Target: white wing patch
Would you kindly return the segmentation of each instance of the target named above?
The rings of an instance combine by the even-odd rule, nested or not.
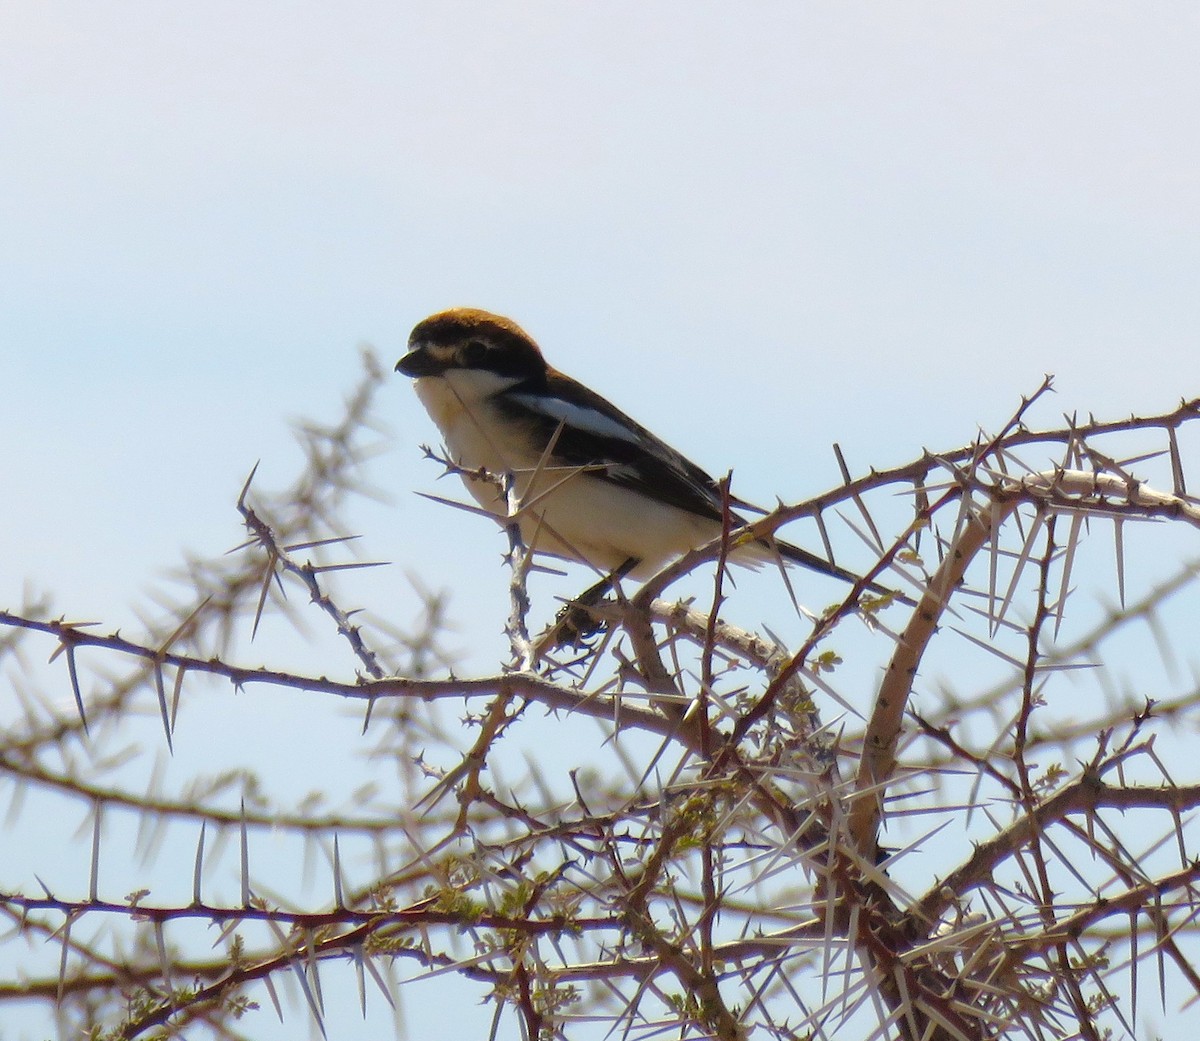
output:
[[[574,404],[558,398],[526,394],[511,394],[509,396],[531,411],[546,415],[558,422],[562,422],[571,427],[598,435],[637,444],[642,443],[638,434],[621,423],[591,408]]]

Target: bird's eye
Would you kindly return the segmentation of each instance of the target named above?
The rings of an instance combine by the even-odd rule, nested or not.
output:
[[[476,340],[469,340],[463,347],[462,359],[465,367],[472,368],[482,366],[487,350],[486,346],[483,342]]]

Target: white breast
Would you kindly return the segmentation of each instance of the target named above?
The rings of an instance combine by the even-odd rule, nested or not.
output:
[[[416,379],[415,392],[438,427],[454,461],[469,469],[484,468],[495,474],[510,472],[517,476],[517,490],[528,505],[520,520],[523,539],[540,551],[569,559],[582,560],[605,574],[635,556],[643,563],[631,573],[635,579],[647,577],[669,560],[720,535],[719,524],[575,470],[549,465],[499,424],[505,421],[488,402],[489,396],[512,385],[513,380],[477,370],[450,370],[442,376]],[[500,517],[508,516],[499,488],[487,482],[464,478],[467,489],[481,506]]]
[[[494,394],[512,385],[515,380],[479,370],[450,370],[442,376],[420,378],[413,383],[420,400],[438,427],[455,461],[468,468],[483,468],[496,472],[518,469],[529,464],[528,459],[514,458],[513,438],[504,436],[498,427],[496,413],[487,400]]]

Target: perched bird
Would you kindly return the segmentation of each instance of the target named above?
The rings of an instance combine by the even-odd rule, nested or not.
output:
[[[513,474],[521,497],[520,528],[526,544],[543,553],[589,564],[602,573],[618,573],[642,580],[686,552],[721,537],[723,506],[720,488],[711,476],[586,386],[549,366],[534,340],[512,320],[479,309],[457,308],[431,315],[413,329],[406,354],[395,369],[413,379],[417,395],[440,430],[453,461],[464,469]],[[729,558],[752,566],[781,558],[852,583],[859,577],[807,551],[778,539],[737,542]],[[507,518],[508,508],[498,484],[470,473],[462,475],[470,494],[489,512]],[[746,522],[734,514],[734,529]]]

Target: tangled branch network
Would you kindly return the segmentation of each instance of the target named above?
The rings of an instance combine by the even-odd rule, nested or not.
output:
[[[462,994],[482,1002],[492,1036],[963,1039],[1169,1036],[1171,1018],[1199,996],[1197,758],[1188,749],[1199,711],[1194,633],[1200,504],[1187,490],[1200,401],[1153,416],[1029,425],[1047,404],[1048,380],[995,432],[895,468],[852,477],[812,499],[779,508],[637,585],[605,580],[564,606],[541,593],[543,562],[521,536],[521,502],[511,475],[487,475],[507,494],[507,604],[493,613],[507,635],[508,660],[478,675],[458,676],[446,597],[413,585],[414,622],[346,606],[383,572],[354,557],[344,530],[379,438],[370,407],[382,376],[372,361],[338,424],[301,430],[308,465],[292,487],[271,497],[248,481],[236,504],[248,537],[235,554],[183,568],[183,590],[139,636],[69,619],[36,602],[0,614],[10,709],[0,749],[14,835],[40,806],[80,826],[66,868],[0,854],[0,900],[8,968],[0,1002],[45,1007],[64,1037],[239,1036],[237,1024],[267,1000],[281,1016],[294,1004],[334,1037],[348,1014],[405,1019],[407,994]],[[822,610],[801,606],[814,590],[780,570],[749,576],[726,569],[730,541],[775,533],[812,532],[864,579]],[[182,779],[152,762],[221,742],[258,702],[289,718],[216,773],[186,768]],[[308,729],[321,736],[323,753],[271,775],[261,746]],[[246,665],[242,643],[269,635],[302,667]]]

